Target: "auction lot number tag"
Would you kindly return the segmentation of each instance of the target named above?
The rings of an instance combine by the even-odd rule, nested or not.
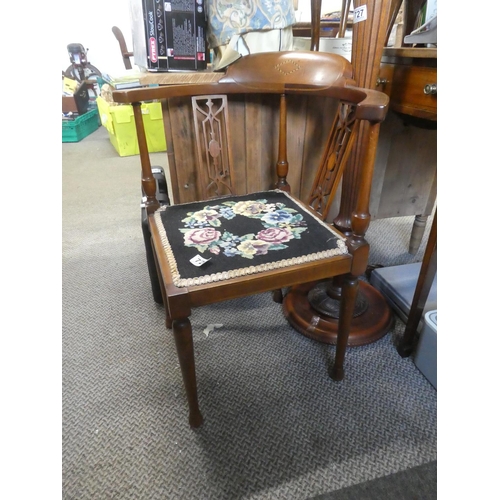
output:
[[[367,7],[365,4],[354,9],[353,14],[353,22],[354,24],[359,22],[364,21],[367,19]]]

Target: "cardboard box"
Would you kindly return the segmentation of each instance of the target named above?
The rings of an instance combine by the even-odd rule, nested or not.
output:
[[[205,0],[173,0],[169,1],[145,0],[130,0],[131,23],[134,59],[135,64],[149,71],[159,72],[164,71],[191,71],[206,70],[209,56],[208,46],[206,41],[207,23],[206,4]]]
[[[139,154],[139,150],[132,105],[111,105],[101,97],[99,96],[96,101],[102,125],[108,130],[110,140],[113,145],[120,156],[129,156]],[[166,151],[166,140],[163,119],[163,115],[161,102],[152,102],[148,103],[143,103],[141,107],[149,152],[157,152]]]
[[[85,114],[88,110],[89,104],[89,94],[86,82],[82,82],[72,96],[62,95],[62,113],[66,114],[70,112],[77,113],[81,115]]]

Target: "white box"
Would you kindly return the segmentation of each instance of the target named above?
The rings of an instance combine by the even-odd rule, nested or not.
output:
[[[421,332],[416,351],[414,360],[415,364],[433,386],[437,389],[437,310],[435,310],[426,312],[424,319],[424,327]]]
[[[352,46],[352,37],[341,38],[325,37],[320,37],[319,42],[319,52],[328,52],[341,55],[351,62]],[[300,51],[306,51],[310,50],[311,41],[311,37],[293,37],[293,50]]]

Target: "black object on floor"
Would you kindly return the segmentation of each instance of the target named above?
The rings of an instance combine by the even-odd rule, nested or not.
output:
[[[437,498],[437,461],[431,461],[431,462],[386,476],[311,498],[308,500],[432,500]]]

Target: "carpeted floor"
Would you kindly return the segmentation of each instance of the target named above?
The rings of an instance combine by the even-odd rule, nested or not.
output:
[[[110,142],[103,127],[79,143],[62,145],[63,191],[63,244],[62,255],[63,287],[62,488],[64,500],[243,499],[393,499],[379,491],[407,491],[407,498],[436,499],[437,393],[411,361],[398,356],[393,343],[405,327],[398,319],[393,331],[373,344],[347,350],[345,379],[339,384],[327,377],[327,367],[333,360],[335,347],[317,343],[297,333],[285,320],[278,305],[267,294],[226,302],[195,310],[192,316],[200,402],[206,423],[195,432],[187,425],[187,407],[172,335],[165,329],[163,308],[153,301],[149,284],[140,223],[140,177],[138,157],[118,157]],[[422,260],[423,246],[414,257],[406,252],[412,224],[410,217],[373,221],[367,236],[372,246],[371,263],[393,265]],[[154,154],[153,163],[165,167],[163,154]],[[208,324],[222,324],[207,335],[204,331]],[[357,485],[359,497],[349,496]]]

